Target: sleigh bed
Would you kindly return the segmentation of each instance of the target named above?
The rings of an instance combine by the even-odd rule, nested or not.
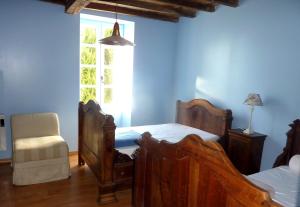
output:
[[[120,152],[115,146],[118,141],[118,136],[115,132],[116,127],[112,116],[104,113],[98,104],[93,101],[90,101],[86,104],[79,102],[79,132],[78,155],[78,159],[79,165],[87,164],[96,176],[99,192],[98,200],[100,204],[116,201],[115,191],[126,188],[132,188],[133,161],[132,158],[126,154]],[[231,110],[225,110],[217,108],[207,101],[202,99],[197,99],[187,102],[177,101],[176,123],[170,125],[190,127],[197,130],[202,130],[206,133],[211,133],[218,137],[218,140],[225,148],[226,144],[227,131],[231,127],[232,117]],[[152,131],[148,126],[142,126],[145,131]],[[137,129],[137,127],[129,128],[122,130],[130,130]],[[163,127],[163,125],[157,125],[155,127]]]
[[[212,141],[203,141],[199,136],[193,135],[189,135],[181,141],[177,143],[170,143],[166,141],[159,141],[152,137],[150,133],[144,133],[140,144],[140,148],[136,151],[134,191],[134,197],[133,201],[134,207],[152,207],[156,206],[167,207],[228,207],[289,206],[299,206],[300,193],[299,184],[299,174],[294,174],[290,171],[288,166],[280,166],[288,164],[291,157],[296,154],[300,154],[300,120],[295,120],[290,126],[291,128],[287,134],[288,138],[283,153],[278,156],[274,164],[275,168],[257,173],[250,176],[244,176],[235,168],[220,145],[216,142]],[[273,177],[277,179],[272,181]]]

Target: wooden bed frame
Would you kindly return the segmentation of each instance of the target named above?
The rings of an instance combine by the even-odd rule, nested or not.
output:
[[[97,179],[98,191],[99,191],[98,198],[99,204],[103,204],[117,201],[115,191],[132,187],[132,178],[133,160],[128,155],[122,154],[115,149],[115,130],[116,128],[113,117],[104,113],[98,104],[91,100],[86,104],[79,102],[79,123],[78,146],[78,165],[82,165],[87,164],[95,175]],[[97,150],[93,149],[93,145],[97,145]]]
[[[219,142],[226,150],[227,148],[227,141],[228,131],[231,127],[232,121],[233,119],[231,110],[227,109],[226,110],[218,108],[205,99],[195,99],[188,102],[183,102],[179,100],[177,102],[177,108],[176,123],[179,123],[185,125],[203,130],[217,135],[220,137]]]
[[[135,154],[135,176],[133,201],[134,207],[197,207],[236,207],[281,206],[271,200],[268,192],[254,185],[238,172],[232,164],[222,148],[217,142],[210,141],[204,142],[198,135],[189,135],[179,142],[174,144],[163,141],[159,142],[148,133],[144,133],[140,143],[140,147]]]
[[[273,163],[273,167],[277,167],[281,165],[288,165],[289,161],[292,156],[296,154],[300,154],[300,121],[299,119],[295,119],[289,126],[292,128],[287,132],[287,138],[286,145],[283,150],[283,151],[276,159],[274,165]]]
[[[201,138],[196,135],[189,135],[180,142],[173,144],[163,141],[159,142],[148,133],[144,133],[140,143],[140,147],[135,154],[135,175],[133,201],[134,207],[150,207],[154,206],[175,207],[183,207],[187,206],[192,207],[226,207],[267,206],[272,207],[281,205],[271,200],[269,193],[263,189],[249,182],[233,165],[222,148],[217,142],[209,141],[204,142]],[[273,167],[281,165],[287,165],[291,157],[296,154],[300,154],[300,120],[298,119],[288,126],[292,127],[287,134],[287,142],[282,154],[277,157]]]
[[[115,130],[116,128],[113,117],[102,112],[100,106],[92,100],[85,104],[82,102],[79,103],[79,125],[78,158],[78,164],[81,165],[87,164],[96,176],[99,190],[98,202],[102,204],[116,201],[115,191],[126,188],[132,188],[133,161],[129,156],[122,154],[115,149]],[[227,131],[231,126],[232,118],[232,114],[231,110],[223,110],[216,107],[207,101],[202,99],[196,99],[188,102],[177,101],[177,111],[176,122],[182,124],[196,128],[213,133],[221,137],[220,142],[225,145],[225,140],[227,135]],[[93,145],[97,145],[97,150],[93,149]]]

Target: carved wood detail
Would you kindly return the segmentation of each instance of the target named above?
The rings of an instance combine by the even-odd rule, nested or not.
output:
[[[219,142],[225,150],[227,150],[228,142],[228,131],[231,127],[232,122],[233,118],[232,115],[232,111],[228,109],[224,110],[216,107],[208,101],[204,99],[195,99],[188,102],[183,102],[179,100],[177,102],[177,109],[176,122],[185,125],[200,129],[220,136]]]
[[[292,156],[296,154],[300,154],[300,121],[299,119],[295,119],[289,126],[292,128],[287,132],[287,138],[286,145],[283,150],[283,151],[276,159],[274,165],[273,163],[273,167],[277,167],[281,165],[288,165],[289,161]]]
[[[155,139],[148,133],[144,133],[141,141],[141,145],[136,153],[135,168],[135,177],[133,203],[135,207],[151,207],[155,206],[172,207],[183,207],[187,206],[192,207],[246,207],[250,206],[254,207],[263,206],[281,206],[272,201],[269,194],[264,190],[256,186],[250,182],[241,174],[237,171],[229,160],[221,146],[216,142],[204,142],[201,138],[196,135],[189,135],[177,144],[171,144],[165,141],[160,142]]]
[[[115,151],[115,130],[116,128],[113,117],[102,112],[100,106],[91,100],[86,104],[80,101],[78,111],[79,120],[78,160],[78,164],[81,165],[87,164],[96,176],[99,192],[98,200],[100,204],[102,204],[116,201],[115,191],[122,188],[127,188],[131,187],[132,173],[132,169],[133,163],[131,159],[120,153]],[[119,175],[118,172],[126,172],[126,174]]]

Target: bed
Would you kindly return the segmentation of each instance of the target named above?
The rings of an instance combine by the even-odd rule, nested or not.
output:
[[[137,140],[141,138],[141,135],[145,132],[150,132],[157,140],[167,140],[170,142],[176,143],[189,134],[195,134],[201,137],[205,140],[212,140],[217,141],[227,150],[227,135],[228,131],[231,127],[232,119],[232,113],[230,109],[225,110],[216,107],[206,100],[202,99],[195,99],[188,102],[177,101],[177,106],[176,123],[172,123],[153,125],[138,126],[117,128],[115,133],[116,135],[116,146],[120,152],[130,155],[138,148]]]
[[[98,200],[100,204],[116,201],[115,191],[132,187],[133,161],[130,156],[135,147],[130,146],[127,150],[123,148],[115,148],[116,140],[121,135],[115,131],[116,127],[112,116],[104,113],[98,104],[93,101],[90,101],[86,104],[79,102],[79,124],[78,159],[78,164],[81,165],[87,164],[96,176],[99,192]],[[153,129],[160,129],[163,133],[167,127],[171,128],[171,132],[179,128],[187,130],[183,133],[189,133],[194,130],[202,130],[201,136],[205,137],[205,133],[212,136],[212,139],[217,139],[225,148],[226,144],[227,130],[231,127],[232,117],[231,110],[225,110],[217,108],[207,101],[202,99],[197,99],[187,102],[177,101],[176,123],[171,123],[164,125],[141,126],[137,127],[121,129],[122,133],[129,138],[133,134],[135,142],[143,131],[153,131]],[[138,130],[134,133],[126,133],[127,132]],[[177,134],[174,138],[179,137],[183,137]],[[162,135],[162,140],[167,137]]]
[[[134,195],[133,203],[135,207],[151,207],[155,206],[172,207],[211,207],[272,206],[299,206],[299,202],[298,197],[300,189],[299,175],[292,174],[287,165],[292,156],[300,153],[300,120],[295,120],[291,125],[291,130],[287,133],[288,139],[282,154],[278,156],[274,164],[275,168],[249,176],[245,176],[239,173],[237,169],[233,166],[222,147],[217,142],[211,141],[203,141],[198,135],[189,135],[177,143],[170,143],[166,141],[160,141],[153,138],[150,133],[144,133],[140,143],[140,147],[135,154],[135,168]]]
[[[287,141],[282,153],[278,156],[274,164],[272,169],[267,170],[247,176],[248,179],[257,185],[267,190],[270,194],[273,200],[279,203],[284,206],[289,207],[300,206],[300,177],[299,173],[295,173],[290,169],[289,164],[290,159],[295,155],[300,154],[300,120],[298,119],[288,126],[292,127],[287,133]]]

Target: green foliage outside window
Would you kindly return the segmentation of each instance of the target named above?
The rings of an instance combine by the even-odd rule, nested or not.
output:
[[[105,88],[104,91],[104,102],[105,104],[109,104],[112,103],[112,88]]]
[[[96,42],[96,29],[94,28],[89,27],[85,28],[81,35],[81,42],[84,43],[91,44],[95,44]]]
[[[86,85],[96,85],[96,68],[88,68],[85,67],[81,68],[81,79],[80,83]]]
[[[114,48],[104,48],[104,65],[105,65],[103,77],[103,84],[107,86],[108,85],[112,84],[113,79],[112,74],[112,69],[111,67],[114,60]],[[96,65],[96,47],[81,46],[81,54],[80,58],[81,64],[90,65]],[[80,71],[81,75],[80,84],[83,85],[96,85],[96,67],[82,67]],[[92,27],[85,27],[81,34],[81,42],[87,44],[96,44],[97,42],[96,33],[96,29]],[[94,88],[81,88],[80,93],[80,100],[86,103],[91,99],[96,101],[96,93],[98,89]],[[113,88],[104,88],[103,100],[104,104],[111,104],[113,97]],[[108,37],[112,35],[112,27],[104,30],[104,37]]]
[[[103,81],[104,85],[107,85],[112,84],[112,70],[108,68],[105,68],[104,71],[104,80]]]
[[[82,88],[80,94],[80,100],[86,103],[90,100],[96,100],[96,88]]]
[[[106,29],[104,33],[104,37],[107,38],[105,37],[110,37],[112,35],[113,29],[111,28],[107,29]]]
[[[114,50],[111,48],[106,48],[104,51],[104,65],[111,65],[113,61],[113,56]]]
[[[81,47],[81,64],[95,65],[96,63],[96,48],[90,47]]]

